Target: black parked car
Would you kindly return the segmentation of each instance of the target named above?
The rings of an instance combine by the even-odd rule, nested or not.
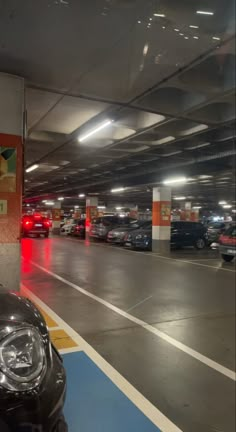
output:
[[[63,409],[66,385],[65,373],[60,355],[51,344],[46,324],[41,314],[30,301],[15,294],[0,292],[0,432],[67,432],[67,427],[63,417]]]
[[[195,222],[180,221],[176,221],[171,223],[171,247],[178,247],[193,246],[198,249],[202,249],[206,246],[207,242],[207,230],[201,223]],[[125,243],[126,246],[130,246],[136,248],[151,250],[152,248],[152,226],[150,222],[150,225],[144,229],[137,230],[130,233],[126,236]]]
[[[112,229],[114,230],[109,231],[108,235],[107,236],[107,240],[108,242],[117,244],[122,245],[125,243],[125,240],[127,233],[139,229],[146,229],[144,228],[150,226],[150,220],[149,222],[140,220],[137,221],[133,221],[127,225],[124,225],[123,227]]]
[[[76,224],[72,226],[71,231],[71,235],[79,237],[83,239],[85,238],[85,232],[86,234],[85,227],[85,219],[81,219],[77,221]]]
[[[90,228],[89,235],[91,238],[95,238],[99,239],[106,240],[107,238],[108,233],[115,228],[119,228],[120,227],[128,224],[136,220],[126,216],[125,217],[115,216],[111,215],[113,216],[107,216],[99,217],[93,220]]]

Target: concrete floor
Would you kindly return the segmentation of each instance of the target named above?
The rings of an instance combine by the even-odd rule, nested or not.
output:
[[[161,257],[155,254],[129,251],[103,244],[92,244],[75,239],[61,238],[50,239],[23,239],[22,244],[22,282],[74,329],[134,386],[176,425],[185,432],[235,432],[235,381],[232,373],[235,369],[235,269],[234,264],[222,264],[217,252],[175,251],[168,257]]]

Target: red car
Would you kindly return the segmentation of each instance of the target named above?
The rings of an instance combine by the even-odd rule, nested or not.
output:
[[[35,214],[31,215],[24,215],[22,218],[22,236],[24,237],[28,237],[29,235],[33,235],[39,237],[42,235],[47,238],[49,235],[49,231],[50,223],[49,219],[48,219],[44,217],[40,214]]]
[[[236,225],[232,225],[220,236],[219,241],[219,245],[220,243],[219,249],[222,257],[224,261],[229,262],[231,262],[236,255]]]

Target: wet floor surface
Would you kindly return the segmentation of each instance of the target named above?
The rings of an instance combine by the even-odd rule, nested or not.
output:
[[[235,368],[235,269],[233,263],[223,264],[216,251],[197,252],[193,250],[183,251],[175,251],[168,256],[162,257],[155,254],[129,251],[103,244],[91,244],[67,238],[55,238],[51,239],[24,239],[22,243],[23,260],[22,265],[22,283],[42,300],[76,331],[133,385],[177,426],[187,432],[212,431],[233,432],[235,428],[235,383],[231,373]],[[180,341],[183,346],[178,347]],[[145,327],[145,323],[151,327]]]

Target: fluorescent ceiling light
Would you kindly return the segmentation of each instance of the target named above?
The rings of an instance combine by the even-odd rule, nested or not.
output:
[[[199,27],[200,26],[193,25],[189,25],[190,28],[198,29]]]
[[[144,46],[143,51],[143,55],[146,56],[148,52],[149,46],[149,45],[147,42]]]
[[[55,205],[54,204],[54,202],[52,201],[46,201],[45,204],[49,206]]]
[[[122,207],[116,207],[116,210],[122,210]]]
[[[189,39],[189,37],[187,36],[184,37],[185,39]]]
[[[222,200],[221,202],[220,200],[218,204],[221,205],[226,205],[228,203],[226,201]]]
[[[160,139],[154,142],[156,144],[164,144],[169,142],[175,140],[175,137],[173,136],[167,136],[167,137]]]
[[[162,154],[162,157],[167,157],[175,155],[182,153],[182,151],[180,150],[178,151],[176,151],[168,153]]]
[[[220,41],[222,39],[218,37],[212,37],[213,41],[214,40]]]
[[[171,178],[164,181],[163,182],[164,185],[181,184],[181,183],[183,184],[187,182],[187,178],[185,177],[178,177],[176,178]]]
[[[79,198],[84,198],[85,196],[85,194],[81,193],[80,195],[79,193]]]
[[[235,213],[236,213],[236,209],[233,209],[232,212]]]
[[[96,208],[101,209],[106,209],[106,206],[99,206]]]
[[[222,206],[224,207],[222,208],[227,209],[232,208],[232,205],[228,204]]]
[[[181,133],[181,135],[186,136],[184,135],[189,135],[194,133],[199,132],[203,130],[208,129],[208,126],[205,124],[200,124],[198,125],[193,127],[186,130]]]
[[[122,192],[126,189],[123,187],[119,187],[121,188],[115,188],[110,191],[113,193]]]
[[[180,36],[184,36],[184,34],[183,33],[179,33]]]
[[[207,15],[212,15],[210,16],[214,15],[214,12],[210,11],[206,11],[198,10],[197,9],[196,14]]]
[[[76,209],[79,209],[79,206],[77,205],[73,207]]]
[[[179,32],[180,30],[176,28],[175,27],[174,31]]]
[[[213,178],[213,176],[211,175],[199,175],[199,179],[206,179]]]
[[[154,16],[157,17],[165,18],[167,16],[165,14],[155,13],[154,12]]]
[[[199,144],[195,146],[188,147],[187,150],[191,150],[205,147],[210,145],[210,143],[201,143],[203,144]]]
[[[193,36],[194,39],[199,39],[199,37],[197,36]]]
[[[78,138],[79,143],[80,142],[83,142],[90,137],[103,129],[112,123],[112,120],[107,120],[101,124],[97,127],[86,134],[81,136],[81,137]]]
[[[38,168],[40,166],[37,164],[35,164],[25,170],[26,172],[27,173],[28,173]]]
[[[58,201],[63,201],[64,199],[64,197],[60,197],[59,196]]]
[[[184,200],[187,198],[184,196],[178,196],[173,198],[175,199],[173,200]]]
[[[138,20],[138,24],[141,24],[141,22],[142,21]]]
[[[193,210],[198,210],[202,208],[201,206],[195,206],[194,205]]]

